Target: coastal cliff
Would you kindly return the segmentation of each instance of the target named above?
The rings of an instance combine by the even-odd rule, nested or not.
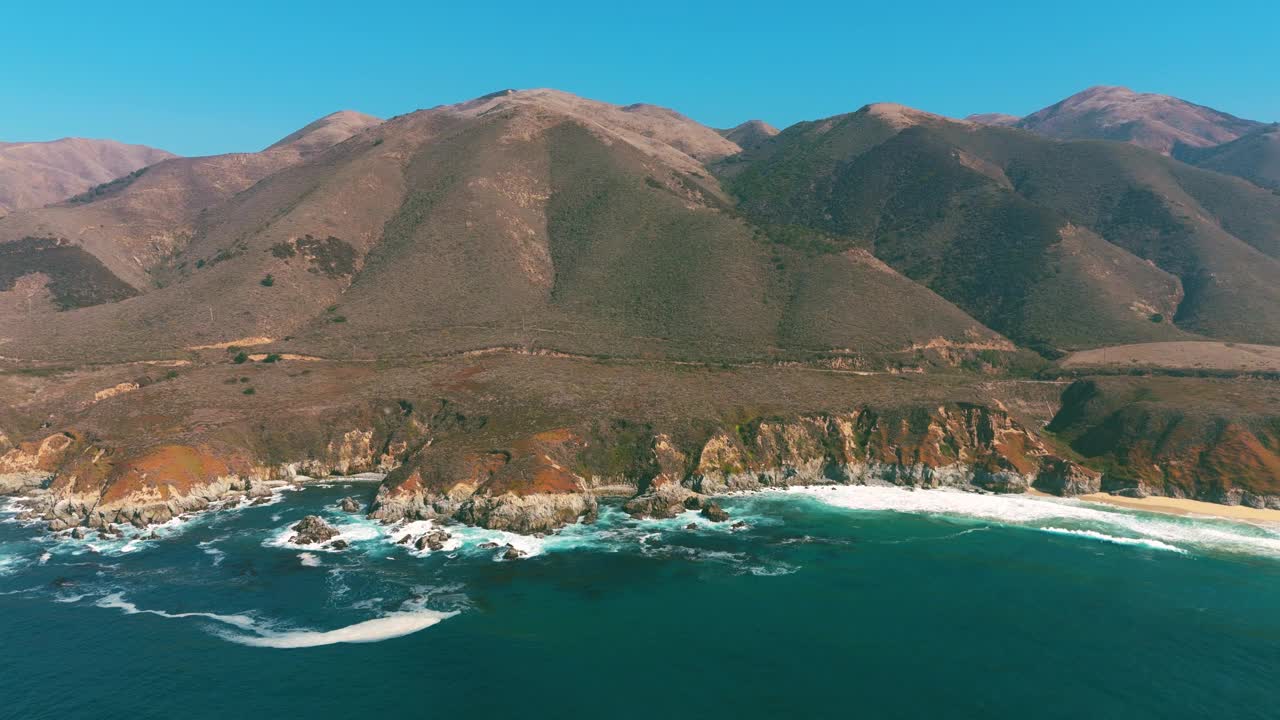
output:
[[[1052,385],[1006,385],[1001,399],[900,401],[895,396],[905,385],[929,392],[938,385],[912,379],[859,381],[865,399],[843,411],[678,404],[674,390],[647,406],[633,406],[635,394],[619,394],[616,406],[603,396],[593,410],[580,398],[565,410],[507,402],[501,385],[483,386],[474,370],[447,368],[434,377],[461,399],[383,400],[281,411],[271,424],[241,422],[156,436],[143,426],[125,442],[107,433],[121,426],[122,409],[166,398],[155,385],[89,406],[111,421],[46,430],[0,444],[0,492],[26,496],[27,517],[43,520],[55,532],[76,526],[147,525],[228,503],[253,502],[286,483],[365,472],[386,474],[367,511],[378,520],[435,519],[532,534],[595,518],[601,501],[613,500],[633,515],[665,517],[706,505],[708,496],[798,485],[875,484],[1011,493],[1035,490],[1062,496],[1107,492],[1161,495],[1259,507],[1280,507],[1280,420],[1267,413],[1265,397],[1246,408],[1240,405],[1263,385],[1197,380],[1194,412],[1181,399],[1189,393],[1175,378],[1102,378],[1078,382],[1063,393]],[[721,398],[728,391],[713,384],[739,375],[700,370],[679,387]],[[739,401],[770,393],[764,384],[739,386]],[[519,358],[520,368],[551,360]],[[827,404],[816,395],[809,408]]]
[[[624,507],[631,514],[666,517],[706,502],[702,496],[796,485],[833,484],[890,484],[926,488],[948,486],[995,492],[1024,492],[1034,486],[1063,495],[1097,491],[1099,475],[1052,453],[1045,444],[1000,410],[975,405],[953,404],[882,411],[866,408],[840,413],[764,418],[709,429],[702,438],[678,440],[651,427],[616,421],[606,429],[558,430],[535,434],[505,450],[460,454],[430,446],[386,478],[375,500],[372,516],[386,520],[413,518],[448,518],[482,526],[526,532],[543,532],[594,514],[599,497],[627,497]]]
[[[1126,378],[1100,378],[1075,382],[1063,395],[1062,407],[1047,429],[1070,444],[1083,460],[1103,471],[1101,490],[1135,496],[1154,495],[1260,508],[1280,508],[1280,406],[1268,404],[1269,396],[1252,385],[1220,381],[1216,394],[1194,393],[1191,388],[1209,381],[1178,378],[1148,379],[1140,383]]]

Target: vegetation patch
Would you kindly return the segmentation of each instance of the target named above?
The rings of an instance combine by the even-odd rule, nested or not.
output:
[[[58,310],[68,310],[124,300],[138,294],[134,288],[115,275],[93,255],[65,239],[26,237],[16,242],[0,244],[0,291],[12,290],[17,280],[25,276],[39,273],[49,277],[47,287]]]
[[[309,272],[332,278],[346,277],[355,273],[356,253],[355,248],[348,243],[336,237],[318,238],[309,233],[300,238],[273,244],[269,250],[274,257],[287,260],[301,255],[310,262]]]
[[[146,173],[149,168],[143,167],[126,175],[95,186],[84,192],[69,198],[67,202],[73,204],[82,204],[91,202],[103,197],[116,194],[129,186],[135,181]]]

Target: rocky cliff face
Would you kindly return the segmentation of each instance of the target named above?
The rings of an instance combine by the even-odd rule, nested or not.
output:
[[[71,432],[54,433],[39,441],[12,445],[6,438],[0,444],[0,492],[29,494],[30,516],[46,520],[53,531],[81,525],[97,527],[126,522],[139,527],[164,522],[183,514],[207,509],[218,503],[269,495],[274,488],[302,477],[321,477],[369,472],[386,472],[401,464],[411,449],[417,449],[434,426],[447,430],[454,417],[441,406],[434,414],[417,413],[408,405],[389,403],[351,409],[347,416],[349,424],[313,434],[294,427],[284,438],[268,432],[261,437],[179,441],[138,448],[118,447]]]
[[[1099,484],[1103,490],[1186,498],[1225,504],[1243,504],[1255,507],[1280,508],[1280,415],[1273,404],[1268,411],[1267,392],[1244,383],[1218,382],[1213,394],[1192,395],[1182,387],[1193,381],[1173,379],[1136,385],[1121,377],[1075,382],[1063,396],[1063,406],[1049,427],[1102,472]],[[1262,406],[1255,409],[1248,407],[1251,402]]]
[[[631,495],[624,508],[632,514],[665,517],[702,504],[704,495],[796,485],[885,483],[923,487],[961,486],[996,492],[1023,492],[1034,485],[1062,495],[1097,490],[1097,474],[1053,454],[1042,442],[998,409],[959,404],[886,412],[865,408],[843,413],[755,419],[744,423],[713,428],[696,439],[679,440],[646,426],[617,423],[606,429],[560,430],[536,434],[513,444],[510,449],[470,453],[430,446],[386,479],[374,503],[373,516],[388,520],[408,518],[451,518],[483,526],[530,532],[546,531],[594,515],[599,495]]]
[[[0,438],[0,488],[30,495],[33,513],[54,529],[127,523],[142,526],[229,501],[256,497],[298,477],[387,471],[369,514],[385,521],[434,518],[524,533],[538,533],[594,518],[602,498],[619,498],[626,511],[638,516],[670,517],[685,510],[705,507],[708,495],[812,484],[891,484],[925,488],[952,487],[1015,494],[1033,488],[1067,497],[1109,488],[1258,506],[1280,506],[1280,420],[1249,416],[1227,421],[1211,413],[1197,418],[1087,382],[1070,389],[1051,428],[1093,467],[1087,467],[1058,451],[1055,441],[1027,430],[1002,408],[968,403],[864,406],[845,411],[755,417],[734,422],[708,420],[665,427],[638,421],[601,421],[528,432],[532,419],[503,420],[495,430],[484,416],[468,416],[444,401],[422,410],[404,401],[375,403],[343,412],[344,424],[334,427],[322,416],[307,425],[134,448],[111,447],[90,435],[62,431],[21,445]]]

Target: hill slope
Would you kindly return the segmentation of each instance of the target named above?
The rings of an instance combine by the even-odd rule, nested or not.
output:
[[[778,129],[760,120],[750,120],[729,129],[719,130],[720,134],[737,145],[744,150],[754,148],[779,133]]]
[[[155,357],[186,347],[227,343],[243,338],[291,339],[277,348],[293,353],[363,357],[452,353],[497,347],[544,348],[580,354],[709,359],[804,356],[845,364],[915,361],[923,346],[1011,352],[1012,346],[956,307],[861,251],[827,255],[779,245],[742,218],[702,162],[738,153],[736,144],[676,113],[647,105],[613,106],[552,91],[500,92],[474,101],[411,113],[271,176],[200,214],[191,241],[151,271],[164,287],[124,302],[49,315],[38,330],[21,318],[0,327],[25,352],[65,357],[81,355],[87,338],[104,356]],[[881,301],[890,311],[873,314],[863,308]]]
[[[29,238],[52,239],[77,246],[136,292],[144,292],[154,287],[153,269],[182,249],[199,228],[199,213],[222,202],[274,172],[309,158],[360,129],[380,122],[365,115],[355,119],[341,112],[311,124],[307,133],[293,135],[264,152],[189,158],[170,158],[92,188],[57,205],[12,213],[0,220],[0,243],[22,242]],[[38,268],[42,263],[35,255],[28,261]]]
[[[1069,349],[1127,342],[1187,339],[1188,332],[1237,341],[1280,342],[1280,198],[1240,181],[1196,169],[1132,146],[1106,143],[1058,143],[1015,130],[959,122],[892,105],[872,105],[856,113],[800,124],[720,168],[747,215],[765,226],[779,243],[809,245],[815,252],[832,253],[854,247],[865,248],[909,278],[925,284],[984,323],[1019,342],[1052,354]]]
[[[1062,139],[1101,139],[1127,142],[1167,155],[1180,146],[1196,148],[1214,146],[1231,141],[1259,128],[1262,124],[1172,97],[1149,93],[1138,93],[1123,87],[1095,86],[1023,118],[1016,126],[1047,136]]]
[[[1280,125],[1271,125],[1219,146],[1204,148],[1183,148],[1175,152],[1175,157],[1185,162],[1207,169],[1243,178],[1261,187],[1280,191]]]
[[[57,202],[156,162],[176,156],[166,151],[139,145],[132,145],[109,140],[95,140],[79,138],[64,138],[48,142],[30,142],[0,143],[0,216],[18,209],[34,208]]]
[[[1124,343],[1189,343],[1206,337],[1276,343],[1280,325],[1280,195],[1120,142],[1056,142],[1024,131],[956,122],[890,103],[790,128],[747,149],[675,112],[649,105],[613,106],[549,90],[509,91],[377,121],[343,112],[261,153],[166,162],[69,203],[0,220],[0,480],[20,490],[39,488],[41,515],[54,529],[80,523],[159,521],[291,476],[389,470],[374,511],[382,518],[433,517],[533,531],[592,516],[597,496],[625,497],[636,512],[670,513],[694,493],[804,482],[887,482],[925,486],[961,484],[1010,493],[1037,486],[1068,494],[1132,486],[1219,500],[1277,505],[1273,383],[1125,378],[1059,399],[1068,382],[1008,373],[1048,365],[1009,340],[1046,353]],[[1190,408],[1198,412],[1185,435],[1168,435]],[[1198,457],[1209,460],[1193,473],[1175,472]],[[1074,463],[1076,452],[1107,476]],[[1219,433],[1246,411],[1250,421]]]

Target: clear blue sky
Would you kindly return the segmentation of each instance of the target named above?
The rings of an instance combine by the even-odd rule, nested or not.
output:
[[[1177,96],[1252,119],[1280,121],[1280,2],[1244,0],[1226,5],[1182,1],[960,2],[669,2],[657,0],[642,3],[461,0],[450,2],[134,2],[10,0],[3,14],[5,30],[0,62],[0,140],[42,140],[65,136],[106,137],[158,146],[184,155],[259,149],[329,111],[351,108],[386,117],[507,88],[554,87],[613,103],[648,102],[671,107],[711,126],[729,126],[756,116],[778,126],[849,111],[874,101],[893,101],[956,117],[987,110],[1026,114],[1093,84],[1114,84]]]

